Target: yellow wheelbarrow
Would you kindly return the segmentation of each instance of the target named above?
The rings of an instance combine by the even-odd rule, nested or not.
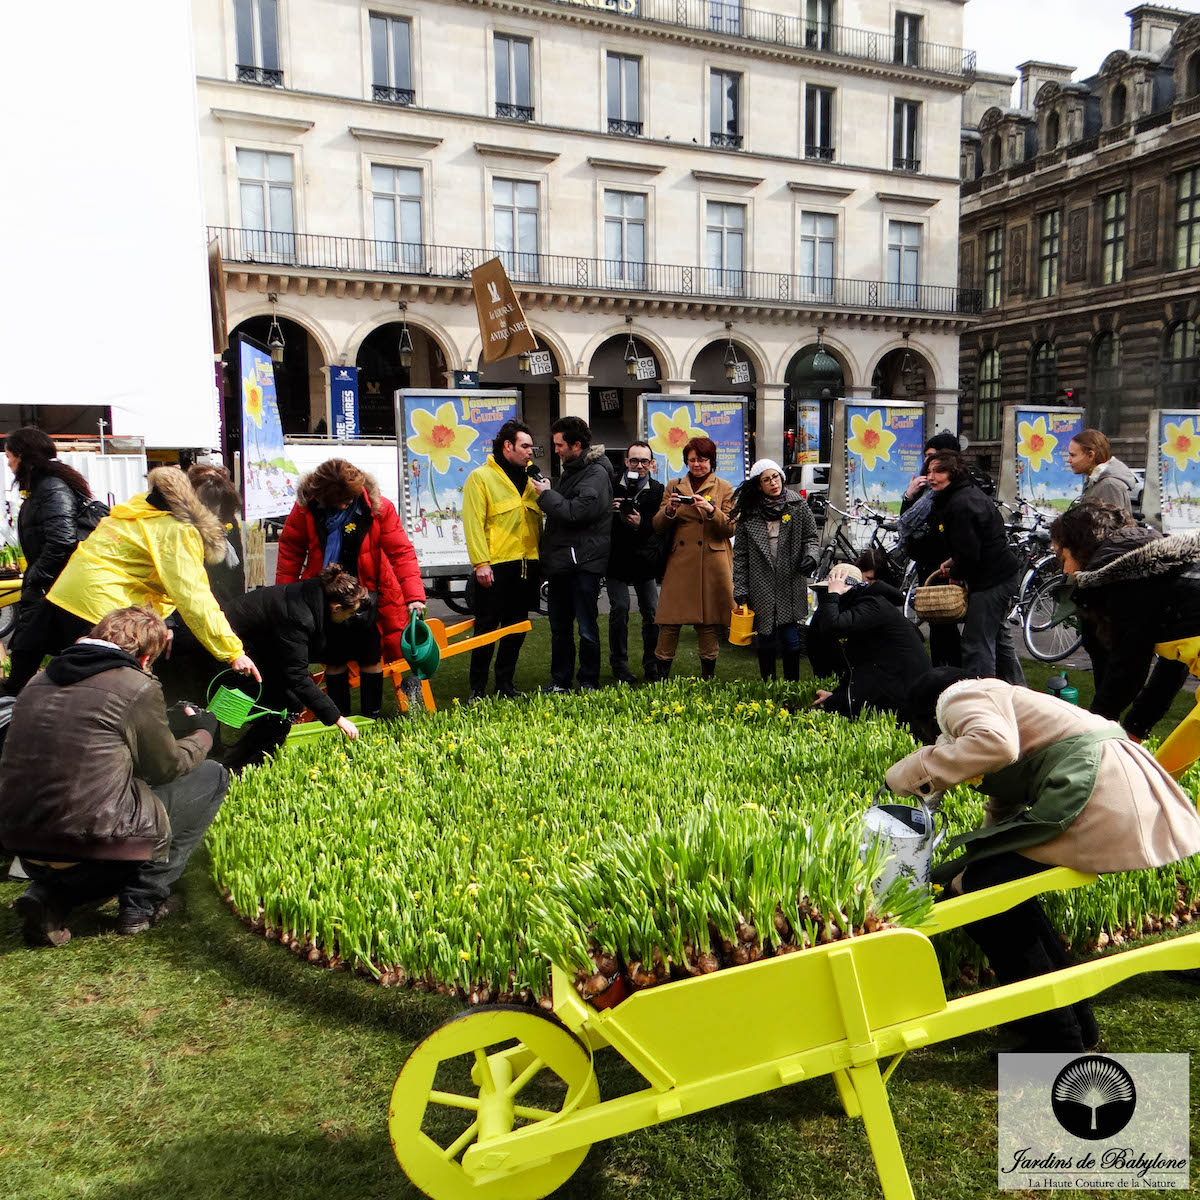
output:
[[[553,1016],[529,1009],[486,1007],[467,1012],[441,1026],[415,1048],[398,1075],[389,1106],[389,1133],[395,1154],[410,1179],[433,1200],[539,1200],[563,1184],[578,1169],[592,1143],[789,1085],[831,1075],[846,1116],[862,1118],[886,1200],[913,1200],[913,1192],[888,1100],[887,1080],[906,1052],[1079,1001],[1143,972],[1200,967],[1200,933],[1107,956],[1039,977],[947,1001],[930,935],[1008,908],[1039,891],[1085,885],[1096,877],[1057,870],[942,903],[927,926],[888,930],[633,993],[617,1006],[599,1012],[580,997],[568,972],[553,966]],[[609,1046],[644,1077],[648,1087],[614,1099],[602,1101],[594,1068],[595,1052]]]

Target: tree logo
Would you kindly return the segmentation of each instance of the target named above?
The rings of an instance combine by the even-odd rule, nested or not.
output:
[[[1051,1104],[1053,1112],[1060,1125],[1075,1137],[1095,1141],[1111,1138],[1125,1128],[1133,1116],[1137,1101],[1135,1085],[1129,1072],[1118,1063],[1104,1056],[1091,1055],[1078,1058],[1066,1065],[1055,1078],[1051,1091]]]

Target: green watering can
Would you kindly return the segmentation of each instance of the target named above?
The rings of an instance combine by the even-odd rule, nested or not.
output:
[[[256,707],[263,686],[258,684],[258,691],[253,697],[239,689],[220,686],[213,693],[213,687],[223,674],[232,672],[222,671],[210,682],[207,708],[223,724],[236,730],[264,716],[274,716],[285,720],[288,715],[286,710],[280,711]]]
[[[421,680],[428,680],[435,674],[440,664],[441,655],[439,646],[427,623],[421,615],[413,613],[401,636],[401,651],[414,676]]]

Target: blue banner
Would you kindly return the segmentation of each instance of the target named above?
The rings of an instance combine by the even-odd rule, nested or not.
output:
[[[333,437],[339,440],[353,439],[359,436],[360,425],[359,412],[358,367],[335,366],[330,368],[331,432]]]
[[[1063,511],[1082,495],[1084,477],[1074,473],[1066,461],[1070,441],[1083,430],[1083,413],[1077,410],[1018,408],[1015,414],[1016,432],[1016,472],[1018,497],[1050,512]]]
[[[847,491],[850,502],[863,501],[878,509],[899,512],[904,493],[912,477],[921,472],[924,460],[924,409],[922,405],[848,404],[846,408]]]
[[[240,341],[239,367],[242,420],[242,462],[244,515],[247,521],[287,515],[293,506],[299,472],[285,449],[280,421],[272,361],[269,351],[255,345],[243,337]]]
[[[655,457],[654,474],[661,481],[686,474],[683,452],[684,445],[694,437],[709,437],[717,447],[716,475],[737,487],[745,480],[748,470],[746,443],[746,404],[745,400],[722,397],[677,397],[649,395],[643,397],[644,413],[643,432]]]

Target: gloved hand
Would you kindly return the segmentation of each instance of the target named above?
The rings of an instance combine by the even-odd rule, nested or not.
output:
[[[181,701],[167,709],[168,723],[172,733],[177,739],[201,730],[206,731],[215,742],[219,723],[215,715],[196,704],[185,701]]]

